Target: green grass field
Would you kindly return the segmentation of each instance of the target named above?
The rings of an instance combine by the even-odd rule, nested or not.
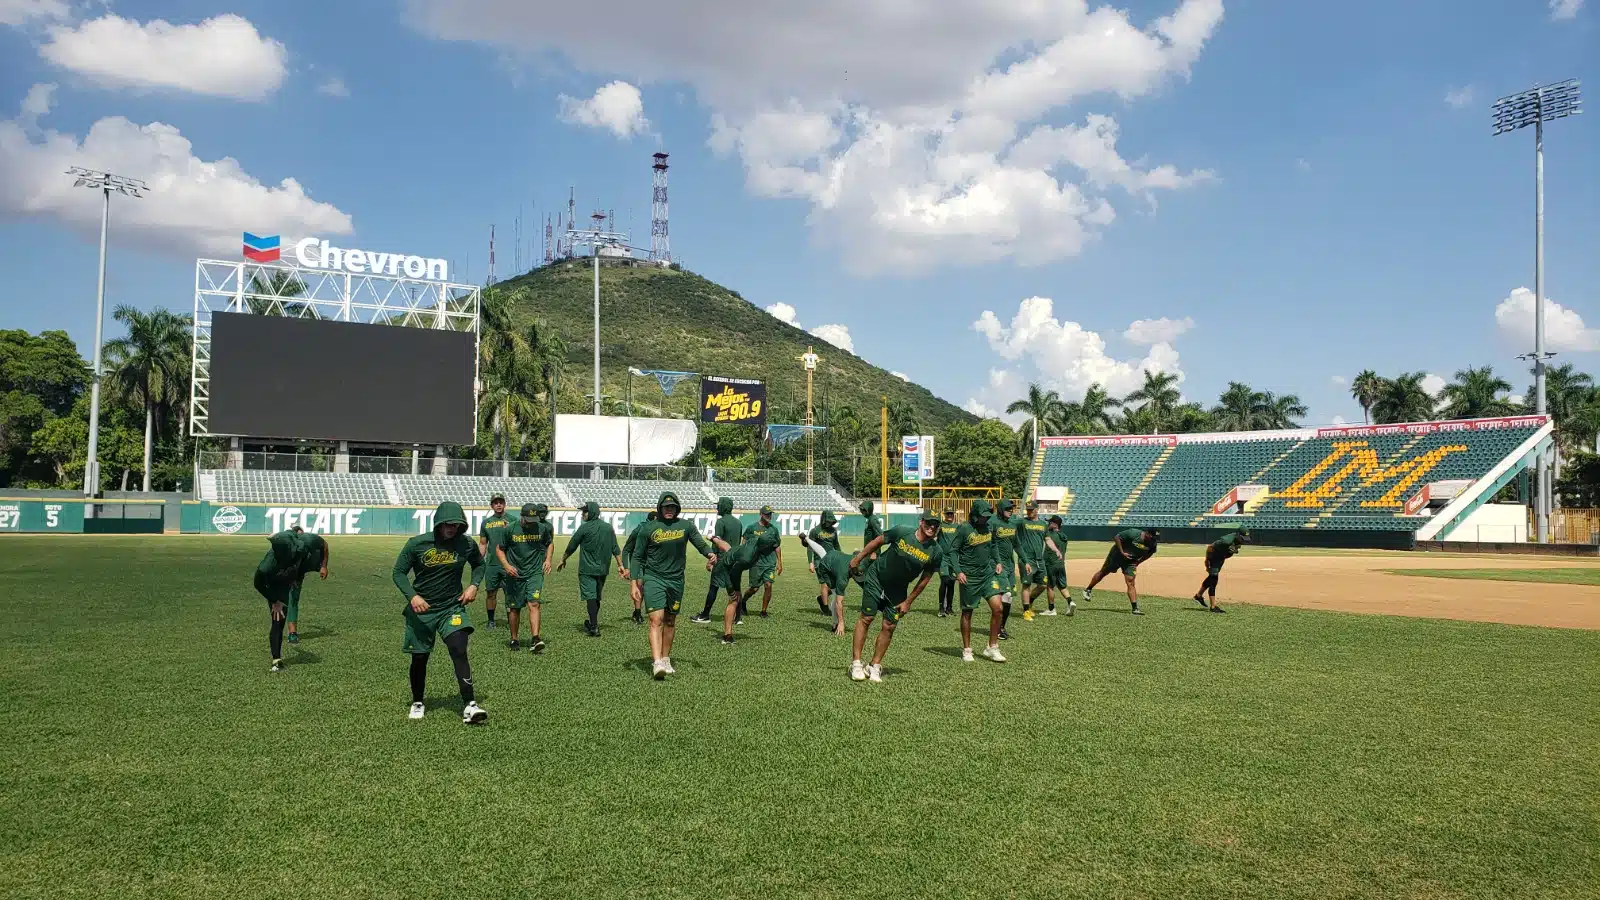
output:
[[[1384,571],[1394,574],[1419,577],[1563,584],[1591,585],[1600,586],[1600,567],[1588,568],[1573,568],[1519,569],[1388,569]]]
[[[1013,623],[1009,665],[959,662],[955,620],[934,617],[931,595],[902,625],[880,686],[847,680],[848,648],[825,630],[795,544],[769,620],[750,620],[735,648],[720,647],[707,626],[680,627],[674,681],[650,681],[644,631],[626,623],[626,594],[612,585],[601,639],[583,638],[571,567],[547,592],[548,656],[508,655],[502,629],[473,636],[475,678],[491,721],[479,730],[462,727],[446,654],[433,659],[426,721],[409,722],[398,596],[387,576],[399,539],[334,538],[333,579],[306,585],[300,644],[284,674],[267,674],[267,614],[248,577],[267,544],[260,538],[9,538],[0,542],[0,895],[7,898],[288,897],[1179,897],[1190,898],[1595,897],[1600,887],[1600,633],[1236,606],[1216,617],[1178,601],[1154,599],[1141,619],[1108,594],[1075,617]],[[700,600],[707,576],[692,567],[687,599]]]

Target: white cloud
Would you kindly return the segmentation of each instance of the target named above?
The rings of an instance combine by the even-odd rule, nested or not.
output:
[[[1151,345],[1161,343],[1171,343],[1183,334],[1195,327],[1194,319],[1187,317],[1177,320],[1168,318],[1150,319],[1142,319],[1132,322],[1123,334],[1123,338],[1131,343],[1142,345]]]
[[[49,39],[39,52],[49,62],[105,86],[140,90],[173,89],[245,100],[262,100],[274,92],[286,76],[287,52],[283,44],[260,34],[252,23],[237,15],[223,14],[193,25],[175,25],[160,19],[142,23],[111,14],[73,25],[58,25],[48,28]]]
[[[48,113],[52,108],[54,95],[57,85],[50,83],[33,85],[25,96],[20,108],[20,115],[18,119],[26,127],[30,129],[37,126],[37,120]]]
[[[619,80],[603,85],[589,98],[582,101],[564,94],[559,96],[560,119],[566,123],[609,130],[618,138],[628,139],[636,135],[648,133],[651,125],[644,116],[641,91],[633,85]]]
[[[1545,297],[1545,324],[1547,349],[1554,352],[1589,351],[1600,351],[1600,328],[1589,328],[1580,314]],[[1495,310],[1495,318],[1498,329],[1517,349],[1526,350],[1532,347],[1534,332],[1534,293],[1526,288],[1518,287],[1498,304]]]
[[[444,0],[409,0],[408,16],[415,28],[439,38],[482,41],[530,54],[558,57],[587,72],[690,84],[713,115],[710,146],[740,160],[752,195],[803,200],[816,240],[837,250],[855,271],[917,272],[937,266],[1009,259],[1032,265],[1076,255],[1116,218],[1112,203],[1130,195],[1147,204],[1155,194],[1207,183],[1212,173],[1143,162],[1144,151],[1124,156],[1117,121],[1083,106],[1097,97],[1108,105],[1130,102],[1186,77],[1223,17],[1222,0],[1177,0],[1172,14],[1136,25],[1123,10],[1071,0],[1056,3],[966,0],[906,4],[900,0],[823,0],[800,4],[697,2],[681,4],[666,18],[647,0],[614,0],[603,17],[578,7],[491,0],[465,5]]]
[[[1444,102],[1453,109],[1461,109],[1473,104],[1475,92],[1471,84],[1464,87],[1448,89],[1444,96]]]
[[[1025,377],[1061,393],[1068,400],[1080,398],[1092,384],[1098,383],[1110,393],[1119,396],[1137,389],[1143,382],[1143,371],[1174,373],[1183,378],[1178,352],[1171,343],[1161,342],[1151,345],[1142,359],[1120,360],[1107,354],[1105,341],[1098,333],[1086,330],[1077,322],[1056,319],[1051,298],[1033,297],[1023,300],[1009,324],[1003,323],[995,313],[986,309],[972,327],[986,338],[991,349],[1009,363],[1025,362],[1034,371]],[[1002,408],[1024,390],[1015,372],[1006,371],[1006,377],[997,379],[992,371],[990,381],[975,399],[993,408]]]
[[[1526,403],[1526,399],[1524,395],[1520,394],[1512,394],[1508,396],[1508,402],[1516,406],[1521,406]]]
[[[1346,376],[1340,375],[1334,375],[1330,377],[1331,383],[1336,387],[1340,387],[1341,388],[1349,386],[1349,380]]]
[[[70,9],[66,0],[0,0],[0,25],[16,26],[27,24],[33,21],[61,21],[70,17]]]
[[[337,76],[332,76],[318,85],[317,92],[324,95],[342,99],[350,97],[350,92],[347,85],[343,79]]]
[[[853,341],[852,337],[847,326],[834,323],[819,326],[810,330],[811,334],[832,345],[848,352],[854,352]]]
[[[1339,426],[1347,424],[1347,420],[1342,416],[1336,415],[1331,418],[1331,424],[1335,426]]]
[[[1306,158],[1297,158],[1295,161],[1295,165],[1298,171],[1308,173],[1312,171],[1313,167],[1311,163]]]
[[[1021,414],[1008,414],[1004,412],[1006,407],[1025,393],[1026,386],[1015,372],[1000,368],[990,368],[985,384],[962,405],[965,410],[980,417],[1001,419],[1014,428],[1027,417]]]
[[[157,122],[141,126],[119,116],[96,121],[83,138],[39,127],[37,120],[49,109],[49,86],[35,86],[16,119],[0,120],[0,217],[39,217],[53,219],[88,236],[96,233],[100,223],[101,199],[95,192],[76,187],[65,171],[70,165],[110,171],[147,182],[149,189],[142,199],[116,199],[113,212],[116,240],[163,252],[232,258],[238,255],[240,232],[342,235],[353,231],[351,216],[330,204],[313,200],[298,181],[287,177],[274,187],[262,183],[229,157],[208,161],[195,156],[192,144],[175,127]]]
[[[797,310],[790,304],[779,302],[765,307],[765,311],[781,321],[795,327],[800,327],[797,318]]]
[[[1444,378],[1434,373],[1427,373],[1421,381],[1420,386],[1431,396],[1437,398],[1447,383]]]
[[[1551,18],[1557,21],[1562,21],[1574,19],[1583,7],[1585,0],[1549,0],[1549,7]]]
[[[911,380],[909,376],[904,373],[897,371],[891,371],[890,374],[906,382],[910,382]]]

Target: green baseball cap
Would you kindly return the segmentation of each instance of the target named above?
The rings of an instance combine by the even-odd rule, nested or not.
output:
[[[489,501],[491,505],[495,503],[505,503],[506,499],[504,495],[500,493],[496,493],[491,496]]]
[[[1034,510],[1038,508],[1039,503],[1035,500],[1029,499],[1025,504],[1025,508],[1029,510]]]
[[[769,517],[775,514],[774,509],[769,505],[764,505],[759,509],[759,514],[765,517]]]
[[[532,519],[538,515],[538,504],[530,502],[522,505],[520,515],[524,518]]]
[[[943,520],[942,514],[933,510],[923,510],[920,517],[920,522],[928,523],[941,524]]]

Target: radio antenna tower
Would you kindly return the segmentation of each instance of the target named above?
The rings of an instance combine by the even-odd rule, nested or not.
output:
[[[668,154],[663,152],[654,153],[651,234],[651,259],[662,265],[670,265],[672,261],[670,247],[668,227],[668,190],[667,186]]]
[[[553,249],[552,245],[553,237],[553,229],[550,216],[547,212],[544,230],[544,263],[547,265],[553,262]]]
[[[488,264],[486,281],[486,285],[490,285],[494,284],[496,280],[495,267],[495,226],[491,224],[488,255]]]

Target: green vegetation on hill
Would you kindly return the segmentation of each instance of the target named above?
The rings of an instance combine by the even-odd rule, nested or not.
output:
[[[820,419],[824,404],[877,411],[880,397],[909,406],[919,426],[936,430],[954,422],[973,422],[975,417],[915,385],[775,318],[737,293],[688,271],[645,266],[603,265],[601,271],[602,390],[619,405],[627,401],[627,368],[686,370],[715,375],[760,379],[768,385],[769,422],[803,422],[805,401],[805,373],[798,359],[811,345],[821,358],[815,381],[814,405]],[[590,390],[592,360],[593,268],[587,260],[555,264],[495,285],[488,292],[510,300],[511,316],[519,325],[540,318],[559,335],[567,349],[566,378]],[[633,379],[634,402],[673,416],[690,417],[698,404],[695,389],[685,384],[668,399],[651,379]]]

